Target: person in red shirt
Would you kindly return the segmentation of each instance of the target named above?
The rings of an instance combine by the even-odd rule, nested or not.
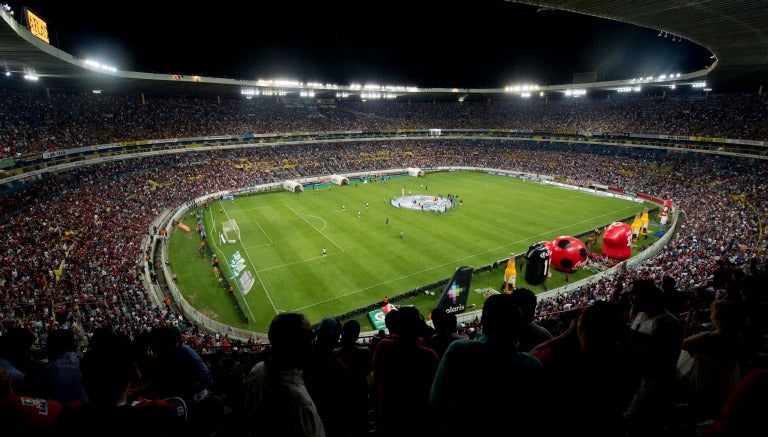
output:
[[[61,403],[51,399],[39,398],[14,393],[10,375],[6,368],[0,366],[0,421],[4,435],[33,435],[43,431],[52,429],[56,419],[63,407]]]

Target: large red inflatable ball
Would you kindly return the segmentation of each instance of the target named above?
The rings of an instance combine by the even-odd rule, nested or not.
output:
[[[620,222],[612,222],[604,232],[603,237],[602,253],[607,257],[618,260],[623,260],[629,258],[631,254],[631,245],[633,236],[630,224]]]
[[[552,241],[553,247],[552,260],[552,264],[557,270],[568,273],[574,272],[584,266],[588,260],[588,252],[584,243],[577,238],[570,236],[560,236]]]

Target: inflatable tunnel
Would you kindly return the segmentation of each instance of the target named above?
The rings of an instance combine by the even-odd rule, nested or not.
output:
[[[348,185],[350,180],[346,177],[339,175],[334,174],[330,177],[330,181],[332,184],[341,185]]]
[[[298,193],[303,192],[303,187],[300,183],[293,181],[287,180],[282,183],[282,187],[286,190],[294,193]]]
[[[418,168],[408,168],[408,173],[410,176],[419,177],[423,177],[424,175],[424,171]]]

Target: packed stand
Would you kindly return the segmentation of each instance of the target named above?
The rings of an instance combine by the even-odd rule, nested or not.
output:
[[[0,193],[0,217],[5,237],[0,243],[0,369],[3,423],[12,434],[41,429],[72,430],[84,417],[93,428],[109,421],[122,424],[127,434],[140,418],[158,418],[157,435],[246,435],[268,425],[253,400],[256,371],[266,374],[277,360],[304,401],[295,412],[303,416],[301,435],[360,435],[374,429],[384,435],[417,431],[464,436],[469,431],[448,421],[454,408],[479,408],[470,400],[484,389],[480,386],[462,387],[463,393],[446,394],[446,380],[455,379],[461,354],[450,349],[483,350],[473,341],[494,343],[494,334],[485,335],[487,316],[468,326],[457,326],[449,345],[440,351],[427,347],[434,331],[414,314],[374,345],[361,344],[353,326],[347,335],[369,352],[352,379],[349,352],[343,353],[344,327],[330,319],[312,329],[298,316],[275,328],[294,329],[281,338],[289,346],[325,345],[304,357],[280,358],[277,350],[201,331],[170,307],[153,304],[141,275],[145,251],[141,244],[154,217],[194,196],[297,177],[398,167],[471,166],[508,169],[580,179],[586,165],[596,181],[674,201],[688,217],[661,254],[615,276],[538,302],[534,319],[520,317],[519,326],[508,327],[520,344],[526,323],[536,323],[552,337],[514,352],[517,359],[536,375],[541,384],[524,392],[532,399],[546,392],[546,404],[573,415],[571,425],[586,414],[584,392],[598,389],[616,403],[597,406],[605,435],[642,435],[649,428],[682,431],[672,418],[681,416],[680,404],[685,405],[685,420],[713,420],[713,436],[740,425],[727,420],[745,411],[735,406],[722,414],[720,410],[743,381],[756,381],[766,366],[765,260],[766,168],[760,163],[684,157],[652,150],[556,144],[423,141],[305,145],[205,152],[194,155],[136,159],[80,168]],[[38,150],[49,150],[42,138],[66,138],[75,146],[120,139],[114,131],[108,138],[90,135],[87,121],[78,120],[79,131],[58,120],[26,132],[29,121],[15,118],[14,142]],[[382,128],[410,118],[434,123],[455,114],[455,108],[423,106],[421,116],[411,107],[382,104],[374,118],[351,106],[344,127],[363,119]],[[123,120],[138,129],[125,131],[146,138],[196,135],[197,102],[181,99],[170,102],[189,118],[175,129],[173,121],[156,125]],[[686,363],[680,356],[706,353],[731,366],[731,377],[722,388],[699,385],[689,367],[706,368],[707,363]],[[591,128],[631,130],[637,120],[622,118],[621,104],[601,115],[595,111]],[[594,363],[644,364],[628,368],[619,385],[611,385],[611,373],[571,379],[575,368],[594,372]],[[214,111],[206,119],[211,133],[248,126]],[[50,110],[60,103],[76,114],[94,103],[85,96],[47,103]],[[342,420],[333,408],[365,402],[366,421],[360,409],[355,420]],[[736,137],[748,116],[744,114],[711,135]],[[650,340],[659,316],[668,322],[666,347]],[[509,371],[492,359],[479,371],[491,385],[497,372]],[[148,111],[125,100],[101,110]],[[538,119],[537,127],[576,117],[566,110],[550,119]],[[666,119],[650,123],[667,133],[684,131]],[[261,129],[292,130],[307,120],[299,119]],[[680,109],[681,123],[693,117],[685,103]],[[700,101],[703,118],[716,108]],[[335,373],[333,399],[325,382]],[[26,102],[19,114],[39,114]],[[244,159],[253,164],[244,171],[233,171]],[[27,398],[37,413],[21,408]],[[486,354],[512,354],[512,347]],[[599,336],[610,326],[616,337]],[[391,418],[407,413],[410,419],[399,422]],[[98,132],[111,132],[101,119]],[[98,370],[108,365],[116,369],[109,374]],[[707,124],[700,133],[721,127]],[[738,96],[720,102],[742,102]],[[656,399],[675,401],[657,405]]]

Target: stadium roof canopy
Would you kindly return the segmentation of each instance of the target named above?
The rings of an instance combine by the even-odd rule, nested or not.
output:
[[[717,63],[707,77],[707,81],[712,81],[723,87],[740,84],[750,86],[766,83],[768,79],[768,0],[704,0],[682,1],[657,0],[633,1],[610,0],[550,0],[546,1],[513,1],[521,3],[615,20],[680,36],[709,50],[716,57]]]
[[[718,90],[755,89],[768,79],[768,0],[711,0],[682,2],[663,0],[629,1],[621,0],[553,0],[549,1],[513,1],[519,3],[625,22],[679,36],[704,47],[713,53],[713,63],[701,70],[675,78],[676,83],[692,83],[704,79]],[[248,80],[121,71],[107,71],[97,65],[92,65],[45,42],[31,33],[27,26],[21,24],[5,10],[0,11],[0,71],[29,74],[44,82],[47,89],[74,90],[101,90],[106,93],[130,93],[141,92],[150,95],[204,96],[229,96],[238,95],[247,90],[263,93],[308,90],[318,97],[331,97],[342,91],[358,95],[365,90],[301,85],[265,83]],[[371,92],[433,97],[438,96],[479,96],[498,95],[508,92],[502,89],[454,89],[421,88],[417,89],[384,89]],[[579,88],[607,90],[630,86],[634,83],[628,80],[579,84]],[[563,91],[574,88],[575,84],[545,85],[543,91]],[[671,79],[653,78],[659,84],[668,83]]]

